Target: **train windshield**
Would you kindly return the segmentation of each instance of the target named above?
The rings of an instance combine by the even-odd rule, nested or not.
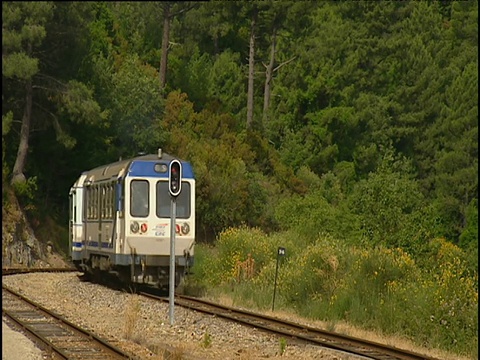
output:
[[[147,217],[149,214],[149,185],[148,181],[144,180],[132,180],[131,185],[131,193],[130,204],[131,202],[130,212],[132,217]]]
[[[157,217],[162,218],[170,218],[171,206],[171,197],[169,191],[168,185],[168,181],[158,181],[156,187],[156,213]],[[186,219],[190,217],[191,213],[191,209],[190,205],[191,203],[190,198],[191,194],[190,183],[184,181],[182,184],[182,188],[180,193],[176,199],[176,218],[182,218]]]

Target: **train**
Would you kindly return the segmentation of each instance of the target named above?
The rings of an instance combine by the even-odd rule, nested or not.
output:
[[[159,149],[156,154],[146,154],[100,166],[82,173],[71,187],[69,193],[69,256],[76,268],[89,276],[98,276],[109,275],[121,281],[136,285],[141,284],[164,289],[169,287],[170,281],[171,221],[173,198],[169,187],[170,163],[175,160],[181,164],[181,191],[175,198],[175,287],[178,287],[193,265],[195,242],[195,179],[192,165],[187,161],[175,158]]]

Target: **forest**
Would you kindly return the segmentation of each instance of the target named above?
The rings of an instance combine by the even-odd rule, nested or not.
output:
[[[154,153],[159,149],[192,163],[197,181],[197,242],[214,246],[229,229],[259,229],[263,236],[288,233],[303,239],[306,248],[322,236],[348,246],[377,251],[402,251],[422,267],[432,266],[432,255],[447,247],[463,265],[460,277],[478,279],[478,1],[277,1],[157,2],[2,2],[2,184],[15,190],[37,233],[54,239],[58,249],[67,252],[68,190],[82,171],[143,152]],[[478,306],[478,284],[474,282],[474,295]]]
[[[82,170],[159,148],[193,162],[198,180],[198,232],[210,242],[221,229],[243,223],[272,231],[305,221],[305,231],[328,231],[347,240],[360,238],[370,243],[417,248],[433,237],[443,237],[469,251],[477,248],[478,154],[478,5],[476,1],[392,2],[211,2],[4,2],[2,6],[2,166],[2,179],[18,183],[33,210],[65,220],[69,188]]]

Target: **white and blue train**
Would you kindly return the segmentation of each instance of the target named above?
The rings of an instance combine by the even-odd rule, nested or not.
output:
[[[139,284],[147,284],[162,288],[169,287],[170,247],[171,198],[169,190],[169,164],[175,158],[159,150],[158,154],[141,156],[101,166],[82,173],[70,190],[70,229],[69,244],[71,258],[76,267],[86,273],[96,275],[109,272],[123,281]],[[176,198],[175,251],[175,286],[179,285],[184,276],[193,264],[195,237],[195,180],[191,163],[180,160],[182,167],[182,177],[181,192]]]

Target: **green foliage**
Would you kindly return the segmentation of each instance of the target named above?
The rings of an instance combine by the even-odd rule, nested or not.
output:
[[[418,280],[418,271],[413,260],[409,255],[399,248],[395,249],[387,249],[381,247],[370,250],[360,249],[353,249],[348,252],[347,261],[347,272],[348,283],[343,283],[342,289],[337,293],[340,307],[336,310],[342,312],[348,312],[353,309],[342,308],[352,306],[357,308],[358,312],[352,311],[352,316],[360,316],[354,322],[359,322],[367,320],[367,313],[371,311],[375,312],[374,307],[378,306],[378,303],[383,304],[390,291],[389,286],[398,282],[405,283],[414,282]]]
[[[360,219],[368,241],[404,246],[413,249],[432,233],[456,241],[465,230],[467,205],[477,197],[477,103],[477,4],[391,3],[386,6],[373,3],[288,3],[289,12],[274,2],[260,5],[202,3],[173,17],[171,23],[167,89],[180,89],[186,98],[170,98],[171,106],[164,102],[158,84],[161,37],[153,35],[162,31],[157,16],[163,5],[152,3],[130,3],[119,6],[108,3],[2,3],[3,17],[4,74],[7,78],[5,108],[21,118],[23,95],[10,68],[35,81],[35,129],[41,136],[32,136],[31,158],[48,157],[67,148],[54,167],[63,169],[74,151],[85,154],[88,160],[77,159],[66,180],[55,180],[33,163],[26,170],[37,174],[41,188],[54,181],[71,182],[85,167],[160,147],[194,161],[199,175],[199,228],[210,238],[226,227],[244,223],[272,230],[277,226],[287,227],[289,193],[306,195],[307,210],[292,222],[302,231],[327,232],[356,243]],[[275,28],[277,40],[268,122],[248,133],[243,131],[246,101],[246,72],[250,15],[258,10],[258,27],[255,78],[255,104],[259,110],[263,101],[264,74]],[[359,178],[365,181],[382,166],[385,147],[391,147],[395,157],[403,155],[415,168],[407,171],[419,184],[402,182],[405,192],[412,185],[413,195],[420,190],[428,208],[418,203],[412,212],[405,207],[383,208],[375,203],[383,198],[396,204],[410,201],[391,186],[382,191],[382,182],[393,181],[394,174],[354,185]],[[6,137],[5,163],[12,167],[19,128]],[[52,127],[62,147],[50,145]],[[293,205],[300,208],[303,200],[293,198]],[[379,233],[385,224],[388,233],[384,236]],[[26,51],[30,42],[35,52]],[[307,173],[318,175],[320,181]]]
[[[391,152],[387,150],[381,167],[377,172],[369,174],[368,178],[357,182],[349,199],[353,213],[358,214],[364,234],[363,235],[367,242],[374,246],[382,244],[395,247],[399,246],[410,247],[412,238],[402,238],[402,232],[415,225],[414,221],[416,209],[423,206],[423,197],[417,182],[412,177],[409,163],[404,159],[395,159]]]
[[[202,344],[201,344],[203,348],[207,348],[211,347],[212,342],[212,338],[211,334],[207,331],[205,331],[202,341]]]
[[[288,257],[288,261],[283,270],[279,283],[279,291],[281,291],[285,300],[296,308],[300,308],[302,303],[306,303],[310,300],[321,300],[330,299],[334,294],[340,280],[338,276],[339,264],[339,260],[334,250],[334,245],[330,243],[330,239],[326,238],[320,238],[313,244],[307,246],[301,251]]]
[[[224,232],[215,247],[197,246],[198,261],[194,265],[195,279],[203,284],[205,291],[214,296],[230,295],[236,303],[269,310],[271,304],[276,267],[276,247],[281,246],[286,247],[286,257],[279,260],[276,309],[293,309],[303,316],[326,321],[346,321],[366,329],[373,329],[383,333],[404,336],[423,346],[443,349],[461,355],[473,357],[478,355],[476,333],[478,329],[478,271],[470,269],[466,260],[468,256],[464,251],[444,239],[433,240],[428,245],[428,262],[419,266],[411,255],[400,248],[346,246],[343,242],[322,235],[314,242],[292,233],[279,233],[268,236],[255,229],[240,227]],[[255,273],[252,279],[239,282],[235,282],[235,264],[244,259],[249,252],[256,259],[261,259],[264,253],[263,262],[255,262]]]
[[[123,61],[117,70],[111,76],[111,92],[108,106],[110,113],[109,120],[115,136],[117,145],[121,148],[121,153],[127,155],[133,155],[140,151],[153,151],[158,148],[165,138],[161,131],[160,122],[164,103],[157,83],[156,72],[152,67],[141,62],[137,55],[128,55]]]
[[[287,347],[287,343],[286,339],[282,337],[279,341],[279,353],[281,357],[285,352]]]
[[[240,54],[228,50],[223,52],[216,58],[209,75],[210,83],[211,84],[208,90],[209,100],[220,105],[220,111],[237,115],[243,107],[244,108],[246,103],[245,82],[243,78],[244,69],[240,60]]]
[[[477,260],[476,264],[478,267],[478,206],[478,202],[475,198],[469,205],[466,211],[466,217],[467,223],[465,229],[462,233],[459,238],[459,246],[467,252],[467,253],[472,254],[472,259]]]
[[[5,160],[5,145],[4,138],[10,131],[13,119],[13,114],[10,110],[7,114],[3,115],[2,116],[2,184],[4,183],[8,176],[10,172],[8,165]]]
[[[395,284],[390,291],[397,297],[396,304],[397,308],[401,307],[401,311],[404,315],[400,320],[408,326],[407,334],[421,341],[431,343],[435,346],[475,357],[479,355],[477,350],[478,339],[475,334],[478,330],[478,268],[473,273],[468,271],[465,260],[466,254],[459,248],[443,239],[436,239],[429,244],[430,252],[431,270],[422,272],[420,280],[413,283]],[[412,321],[412,316],[416,316],[416,321]],[[424,325],[426,329],[420,330]],[[400,304],[403,299],[404,305]]]
[[[3,115],[2,116],[2,140],[4,136],[8,134],[11,128],[12,123],[13,119],[13,114],[10,110],[7,114]]]
[[[320,178],[316,177],[311,173],[307,173],[305,168],[299,172],[301,177],[306,182],[310,190],[304,195],[292,195],[281,200],[275,208],[275,219],[281,229],[286,230],[291,229],[306,238],[310,238],[313,242],[319,234],[329,234],[338,239],[356,242],[360,234],[360,228],[359,217],[348,206],[345,190],[348,190],[347,182],[343,181],[331,172],[325,174]]]
[[[188,91],[189,98],[195,105],[197,109],[202,109],[208,101],[208,93],[211,87],[210,83],[211,79],[210,74],[212,66],[210,57],[206,53],[200,54],[197,47],[195,52],[188,58],[188,62],[182,66],[176,66],[175,50],[175,47],[170,55],[170,67],[172,74],[170,75],[175,77],[171,82],[176,85],[175,88],[179,88],[182,91]],[[179,64],[180,65],[180,60],[177,60]]]
[[[38,71],[38,59],[34,59],[30,57],[24,53],[13,53],[12,55],[7,55],[2,63],[2,74],[7,77],[16,77],[27,80],[34,76]]]
[[[31,177],[25,182],[19,182],[14,183],[14,189],[17,196],[30,200],[33,200],[35,196],[35,192],[39,189],[37,189],[37,183],[36,185],[37,180],[36,177]]]
[[[64,90],[56,96],[56,101],[58,105],[58,115],[69,119],[69,121],[86,124],[92,126],[101,127],[108,116],[108,112],[101,109],[98,103],[94,100],[93,91],[84,84],[72,79],[66,86]],[[56,134],[57,141],[68,149],[72,149],[75,145],[77,140],[64,130],[55,117],[53,124]]]
[[[197,185],[197,205],[198,223],[203,224],[203,228],[201,233],[216,234],[229,226],[245,223],[254,226],[261,226],[265,228],[273,226],[271,213],[267,211],[276,200],[275,196],[279,191],[279,186],[271,178],[256,170],[259,165],[255,164],[254,152],[248,144],[235,134],[236,122],[234,118],[227,114],[218,114],[206,109],[199,113],[195,112],[192,104],[185,95],[178,92],[172,92],[167,97],[162,129],[169,132],[170,136],[165,147],[166,151],[190,160],[194,166]]]
[[[60,111],[65,112],[73,121],[82,122],[89,124],[95,124],[102,120],[104,120],[106,116],[105,112],[102,113],[99,105],[93,98],[93,91],[84,84],[74,80],[71,80],[68,85],[67,91],[61,94],[62,98]]]
[[[250,255],[254,262],[254,267],[255,271],[260,271],[277,249],[267,241],[267,236],[259,229],[250,229],[244,226],[237,228],[230,228],[220,233],[216,245],[215,251],[217,255],[210,263],[211,271],[203,271],[206,281],[217,284],[236,282],[239,274],[239,262],[245,261]]]
[[[319,191],[317,191],[303,197],[298,195],[286,198],[279,203],[275,210],[275,216],[280,228],[286,230],[290,229],[294,230],[305,237],[309,237],[313,242],[318,234],[325,233],[339,235],[340,238],[348,238],[355,229],[355,224],[346,222],[346,218],[351,215],[346,213],[340,208],[329,204]],[[356,221],[351,216],[349,220]],[[350,226],[350,232],[348,232]]]
[[[23,206],[25,210],[32,211],[36,209],[35,205],[34,205],[38,189],[37,182],[37,177],[30,177],[24,182],[17,182],[13,183],[13,188],[20,202]]]
[[[52,2],[3,2],[2,7],[2,75],[8,78],[17,78],[23,80],[30,79],[39,72],[38,58],[32,57],[34,48],[39,46],[46,36],[45,25],[50,19],[55,6]]]

